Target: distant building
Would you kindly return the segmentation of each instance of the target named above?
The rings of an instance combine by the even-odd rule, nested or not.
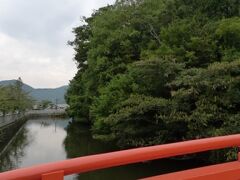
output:
[[[64,109],[64,110],[68,108],[70,106],[66,104],[57,104],[57,108],[60,109]]]
[[[32,109],[35,110],[42,110],[43,108],[42,104],[36,104],[34,105],[33,105]]]

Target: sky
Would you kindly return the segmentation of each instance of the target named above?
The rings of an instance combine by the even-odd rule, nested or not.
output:
[[[115,0],[0,0],[0,80],[9,80],[21,77],[24,83],[28,84],[36,88],[50,88],[59,87],[63,85],[67,85],[74,76],[77,71],[75,62],[73,60],[74,52],[71,46],[67,46],[67,41],[75,39],[71,29],[81,24],[81,16],[90,16],[93,11],[99,8],[115,2]]]

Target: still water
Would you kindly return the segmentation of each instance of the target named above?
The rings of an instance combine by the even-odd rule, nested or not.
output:
[[[101,142],[92,138],[88,127],[81,125],[72,123],[70,119],[53,119],[43,118],[41,119],[33,119],[28,121],[23,127],[17,137],[10,146],[4,155],[0,159],[0,170],[5,171],[18,168],[31,166],[36,164],[56,161],[93,154],[113,151],[118,149],[114,145]],[[148,162],[113,168],[98,171],[65,177],[68,180],[74,179],[79,180],[131,180],[165,173],[199,166],[199,162],[188,161],[166,160]]]

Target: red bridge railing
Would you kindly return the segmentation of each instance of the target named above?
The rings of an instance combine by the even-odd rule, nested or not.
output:
[[[45,180],[63,180],[64,176],[73,174],[77,174],[91,171],[123,165],[158,159],[200,152],[225,148],[232,147],[236,147],[240,146],[240,135],[228,135],[230,136],[225,136],[210,138],[200,139],[162,145],[132,149],[102,154],[81,157],[52,163],[50,163],[34,166],[27,168],[18,169],[1,173],[0,174],[0,179],[3,180]],[[222,169],[220,172],[221,167],[216,166],[214,170],[214,168],[203,171],[205,173],[207,178],[209,174],[213,175],[216,174],[216,177],[223,177],[222,174],[226,174],[226,171],[231,174],[232,170],[240,180],[240,162],[236,161],[235,164],[231,164],[231,168],[228,163],[222,164],[221,163]],[[187,178],[187,173],[184,173],[182,180],[186,174],[186,179],[198,179],[206,179],[204,174],[199,174],[200,170],[196,172],[189,170],[191,175],[190,178]],[[164,175],[154,178],[155,179],[164,179]],[[174,179],[174,175],[172,178]]]

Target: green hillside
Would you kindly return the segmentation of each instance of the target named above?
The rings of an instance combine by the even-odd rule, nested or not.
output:
[[[34,88],[26,84],[23,85],[23,90],[29,94],[34,99],[38,101],[46,100],[53,101],[51,102],[55,103],[57,99],[57,102],[60,104],[65,104],[65,101],[64,96],[68,88],[68,86],[64,86],[57,88],[49,89],[51,88],[41,89]],[[15,80],[8,80],[4,81],[0,81],[0,85],[4,86],[8,85],[12,85],[17,81]]]

